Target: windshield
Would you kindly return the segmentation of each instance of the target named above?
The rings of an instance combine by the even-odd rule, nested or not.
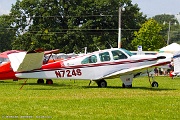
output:
[[[0,65],[2,62],[6,62],[10,60],[7,58],[0,57]]]
[[[122,50],[127,54],[130,56],[134,55],[129,51],[125,49],[120,48],[122,49],[120,50]]]

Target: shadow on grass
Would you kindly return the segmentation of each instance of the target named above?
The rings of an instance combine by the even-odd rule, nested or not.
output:
[[[11,80],[13,81],[7,80],[2,80],[4,81],[0,80],[0,84],[3,83],[1,84],[6,83],[11,83],[9,84],[13,83],[17,83],[19,81],[15,81]]]
[[[82,86],[75,85],[65,84],[61,83],[63,84],[52,83],[54,84],[42,84],[32,83],[28,83],[24,85],[22,89],[24,88],[24,89],[29,90],[53,90],[68,89],[73,89],[77,88],[82,89]],[[38,87],[34,87],[30,88],[31,87],[25,88],[26,86],[32,86],[30,85],[35,86],[40,86],[37,88]],[[23,85],[23,84],[24,83],[20,84]]]
[[[4,80],[6,81],[0,81],[0,85],[6,84],[13,85],[19,85],[19,88],[23,87],[22,88],[22,89],[31,90],[52,90],[69,89],[90,89],[88,88],[93,89],[101,89],[103,88],[100,88],[96,85],[88,86],[88,81],[86,86],[84,83],[82,86],[77,84],[69,83],[71,84],[61,83],[45,84],[46,83],[42,84],[37,84],[36,82],[32,83],[24,83],[23,81],[19,83],[17,82],[19,81],[7,80],[9,81]],[[165,91],[176,90],[178,89],[168,88],[163,88],[157,87],[159,88],[146,87],[138,86],[134,86],[131,88],[123,88],[120,86],[107,86],[108,87],[102,89],[106,89],[121,89],[119,90],[126,89],[130,89],[134,90],[139,89],[153,91]],[[14,84],[15,83],[17,84]]]
[[[18,83],[21,85],[29,85],[36,86],[34,85],[41,86],[54,86],[55,87],[61,85],[56,83],[51,84],[47,84],[43,83],[45,84],[32,83],[24,83],[26,84],[22,83]]]
[[[155,91],[162,91],[171,90],[175,90],[177,89],[163,88],[159,88],[145,87],[136,87],[128,88],[124,88],[120,86],[108,86],[105,88],[110,89],[135,89],[133,90],[138,89],[146,90]],[[102,89],[97,86],[81,86],[84,88],[97,88]]]
[[[31,88],[26,88],[27,91],[27,89],[30,90],[56,90],[60,89],[58,90],[63,89],[130,89],[134,90],[139,89],[153,91],[164,91],[175,90],[177,89],[165,88],[160,88],[144,87],[137,87],[127,88],[123,88],[120,86],[108,86],[105,88],[100,88],[97,86],[80,86],[76,84],[62,84],[64,83],[60,84],[55,83],[53,84],[43,84],[31,83],[27,83],[22,87],[26,87],[27,85],[38,86],[40,87],[38,88],[33,87]],[[21,83],[22,86],[25,83]],[[42,86],[44,87],[41,87]]]

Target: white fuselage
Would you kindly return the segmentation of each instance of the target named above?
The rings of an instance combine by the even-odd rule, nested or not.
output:
[[[134,67],[139,67],[143,65],[147,65],[156,63],[157,61],[157,56],[155,55],[135,55],[131,56],[127,53],[118,49],[110,49],[108,50],[100,51],[88,54],[74,58],[68,59],[61,62],[59,64],[63,63],[63,67],[47,69],[41,69],[25,72],[21,72],[16,74],[17,77],[22,78],[37,78],[56,79],[73,79],[92,80],[97,80],[115,72]],[[115,52],[113,51],[118,52],[120,51],[123,56],[122,58],[114,58],[118,56],[113,53]],[[101,58],[105,56],[105,53],[108,57],[109,58],[106,60]],[[87,62],[91,57],[91,62]],[[135,74],[137,73],[133,73],[131,74]]]

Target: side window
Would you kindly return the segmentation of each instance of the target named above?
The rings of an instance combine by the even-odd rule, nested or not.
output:
[[[80,64],[85,64],[89,63],[89,58],[88,57],[86,58],[80,62],[82,63]]]
[[[112,51],[113,59],[116,60],[123,59],[127,59],[127,56],[125,54],[118,50],[114,50],[116,51]]]
[[[89,63],[96,63],[97,61],[97,56],[95,55],[93,55],[89,57]]]
[[[91,56],[90,56],[86,58],[83,60],[82,60],[81,64],[96,63],[97,61],[97,56],[93,55]]]
[[[101,62],[108,61],[110,61],[110,57],[109,52],[103,52],[105,53],[100,53],[99,55]]]

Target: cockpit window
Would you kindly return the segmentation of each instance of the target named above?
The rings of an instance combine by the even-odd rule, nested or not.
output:
[[[105,53],[100,53],[99,55],[101,62],[108,61],[112,60],[110,58],[109,52],[103,52]]]
[[[0,63],[4,62],[8,62],[10,60],[8,58],[4,58],[0,57]]]
[[[112,50],[113,59],[116,60],[122,59],[126,59],[127,57],[125,54],[118,50],[114,50],[113,52]]]
[[[93,56],[90,56],[86,58],[83,60],[82,60],[81,64],[96,63],[97,61],[97,56],[95,55],[91,55]]]
[[[122,49],[121,47],[121,51],[122,50],[127,54],[130,56],[131,56],[133,55],[134,54],[129,51],[125,49]]]

